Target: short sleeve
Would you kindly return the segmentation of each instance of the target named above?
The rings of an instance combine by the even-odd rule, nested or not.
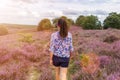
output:
[[[70,47],[69,45],[70,52],[73,52],[74,51],[72,39],[72,35],[71,34],[70,43]]]
[[[54,43],[53,45],[54,41],[54,38],[52,33],[50,41],[50,46],[49,51],[54,52]]]

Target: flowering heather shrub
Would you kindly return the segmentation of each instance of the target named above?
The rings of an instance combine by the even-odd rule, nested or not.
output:
[[[99,59],[97,55],[93,53],[89,53],[87,54],[81,54],[80,63],[81,66],[83,70],[84,71],[91,74],[96,73],[94,72],[98,71],[100,62],[99,63]]]
[[[20,52],[22,56],[23,54],[24,56],[24,57],[30,61],[34,62],[39,61],[43,60],[42,59],[41,56],[43,56],[44,58],[45,54],[43,54],[42,49],[43,49],[42,46],[40,50],[35,44],[30,44],[26,43],[24,44],[19,48],[18,48],[16,52]]]
[[[30,66],[26,65],[29,63],[24,62],[26,63],[22,62],[15,63],[11,62],[10,64],[10,62],[6,64],[1,67],[0,74],[0,79],[3,80],[26,80],[26,76],[24,75],[27,75],[27,68]]]
[[[96,73],[91,74],[87,74],[81,67],[82,66],[77,67],[76,68],[77,64],[73,64],[74,63],[74,62],[78,62],[79,61],[76,56],[74,60],[73,58],[73,62],[71,63],[70,64],[70,74],[71,78],[70,80],[106,80],[106,78],[109,74],[113,74],[115,72],[120,71],[119,66],[120,68],[120,62],[119,58],[120,54],[120,48],[119,35],[118,35],[120,32],[119,30],[86,30],[74,29],[70,31],[73,33],[73,45],[75,49],[78,53],[79,54],[83,53],[81,52],[87,53],[94,52],[98,55],[99,67],[98,71],[94,72]],[[112,42],[110,45],[109,42],[104,42],[104,38],[105,39],[110,36],[113,36],[117,38],[117,39]],[[83,65],[87,65],[87,62],[89,62],[89,59],[87,58],[85,58],[86,64]],[[75,73],[71,73],[72,71],[76,70],[75,71]],[[72,63],[73,67],[71,67]],[[77,56],[79,55],[75,55]]]
[[[109,63],[110,65],[111,59],[109,56],[99,56],[100,63],[100,67],[104,67],[108,65]]]
[[[7,54],[9,52],[8,47],[3,45],[4,46],[0,46],[0,56]]]
[[[120,40],[115,42],[111,45],[114,51],[115,52],[114,57],[119,58],[120,58]]]
[[[75,73],[79,70],[80,66],[80,62],[79,61],[75,61],[71,60],[69,65],[69,69],[68,70],[70,74],[74,74]]]
[[[6,54],[2,56],[1,55],[0,62],[1,66],[0,67],[1,68],[0,71],[0,79],[3,80],[26,80],[25,77],[26,74],[27,76],[27,67],[30,66],[28,61],[25,60],[25,58],[19,59],[16,58],[19,57],[21,56],[17,55],[17,53],[15,53],[16,55],[18,57],[16,57],[12,54],[15,54],[10,52],[12,51],[10,49],[9,52]]]
[[[82,40],[82,38],[78,41],[80,42],[75,42],[76,46],[76,48],[79,52],[80,55],[82,51],[83,52],[88,52],[93,51],[99,55],[115,56],[117,57],[119,54],[118,53],[120,52],[119,49],[120,51],[119,45],[119,41],[117,41],[111,44],[103,42],[97,39],[91,39],[93,38],[87,39],[83,38]],[[76,44],[77,43],[79,44]]]
[[[103,38],[103,42],[112,43],[116,41],[120,40],[120,36],[118,35],[120,32],[119,30],[115,29],[110,29],[106,30],[103,36],[100,37]]]
[[[101,80],[103,79],[96,78],[97,74],[92,74],[94,75],[88,74],[86,73],[81,70],[79,70],[73,75],[71,75],[71,79],[69,80],[94,80],[99,79],[97,80]]]
[[[90,39],[88,39],[88,41],[84,39],[82,39],[79,41],[79,45],[80,44],[78,49],[79,53],[84,52],[93,52],[93,51],[99,55],[102,54],[109,55],[109,53],[113,53],[113,51],[111,51],[112,49],[111,50],[112,46],[111,48],[110,44],[105,43],[98,40]],[[80,51],[79,52],[79,50],[80,50]]]
[[[5,54],[7,55],[0,56],[0,64],[4,64],[9,61],[12,57],[12,55],[10,54]]]
[[[106,37],[103,41],[109,43],[115,42],[116,41],[120,39],[119,37],[116,36],[118,35],[110,35]]]
[[[16,47],[16,48],[13,49],[15,50],[11,50],[11,54],[13,59],[17,61],[27,60],[25,54],[24,56],[25,51],[21,48],[20,47]]]
[[[119,34],[120,31],[118,30],[83,30],[74,26],[75,27],[71,27],[70,32],[72,32],[73,38],[73,44],[75,51],[73,58],[71,58],[68,71],[69,73],[68,77],[70,78],[67,80],[116,80],[114,79],[119,80],[120,66],[120,40],[117,40],[113,41],[110,45],[108,42],[104,42],[104,39],[110,35],[114,35]],[[32,38],[33,42],[31,40],[29,43],[29,39],[26,39],[24,42],[18,41],[19,36],[18,35],[14,36],[7,35],[5,36],[0,36],[0,80],[33,80],[32,76],[33,77],[36,77],[33,79],[42,80],[54,80],[54,70],[49,64],[49,52],[47,51],[49,47],[48,44],[50,43],[48,42],[50,39],[50,34],[53,32],[44,32],[44,35],[39,35],[43,33],[42,31],[38,32],[35,32],[35,35],[28,38]],[[34,71],[34,69],[31,69],[31,66],[35,66],[35,67],[38,72],[37,74],[33,74],[37,71]],[[96,54],[92,54],[90,55],[91,52],[97,53]],[[89,54],[82,54],[82,52],[87,53]],[[21,40],[22,38],[24,41],[24,37],[22,36]],[[116,37],[119,38],[119,35]],[[27,33],[23,34],[23,35],[27,35],[25,34]],[[31,33],[30,36],[32,35]],[[8,38],[5,37],[10,37]],[[14,46],[13,44],[14,42]]]
[[[1,64],[5,63],[11,59],[11,55],[10,53],[9,55],[10,51],[7,46],[0,46],[0,64]]]
[[[8,32],[7,28],[2,25],[0,25],[0,35],[4,35],[8,34]]]
[[[48,68],[47,70],[47,68],[43,68],[42,71],[41,75],[40,76],[39,80],[54,80],[54,78],[52,70]]]
[[[108,74],[112,74],[116,72],[120,72],[120,59],[118,58],[112,58],[111,61],[112,62],[105,67]]]
[[[0,79],[5,80],[27,80],[26,77],[28,75],[27,71],[28,73],[28,67],[32,66],[30,65],[34,63],[31,62],[38,62],[40,61],[45,62],[43,61],[42,61],[45,55],[42,51],[41,52],[42,48],[40,50],[39,47],[41,46],[36,46],[36,44],[33,44],[25,43],[21,46],[20,46],[13,48],[9,49],[6,45],[6,47],[4,46],[0,48],[0,62],[1,66],[0,69],[1,67],[0,72]],[[40,57],[42,56],[43,58]]]
[[[109,74],[111,75],[107,76],[107,79],[105,80],[119,80],[120,78],[120,73],[118,71],[117,73]]]

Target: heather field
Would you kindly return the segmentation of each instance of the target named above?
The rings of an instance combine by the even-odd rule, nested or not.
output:
[[[30,26],[32,27],[26,26],[22,26],[18,25],[12,26],[14,25],[8,25],[7,24],[8,34],[0,36],[0,80],[55,80],[54,77],[54,67],[49,65],[49,52],[48,50],[49,46],[50,36],[54,31],[55,30],[50,31],[50,30],[41,31],[37,31],[36,27]],[[70,31],[72,33],[73,37],[73,41],[74,51],[73,56],[70,61],[68,72],[68,79],[71,80],[120,80],[120,35],[120,30],[115,29],[99,30],[84,30],[79,27],[75,26],[71,26]]]

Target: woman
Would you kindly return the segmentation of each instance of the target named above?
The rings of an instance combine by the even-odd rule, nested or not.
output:
[[[50,48],[49,50],[51,51],[50,56],[50,64],[53,64],[54,65],[56,69],[55,68],[56,74],[56,80],[67,80],[67,70],[69,63],[69,61],[71,56],[71,52],[72,53],[74,49],[73,50],[72,39],[72,35],[69,31],[68,33],[68,29],[67,22],[63,19],[59,19],[57,25],[58,31],[53,33],[52,32],[50,44]]]

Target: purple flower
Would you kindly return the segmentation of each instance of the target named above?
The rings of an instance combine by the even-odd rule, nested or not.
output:
[[[99,58],[100,62],[100,66],[103,67],[109,64],[110,64],[111,60],[110,61],[111,58],[107,56],[100,56]]]

